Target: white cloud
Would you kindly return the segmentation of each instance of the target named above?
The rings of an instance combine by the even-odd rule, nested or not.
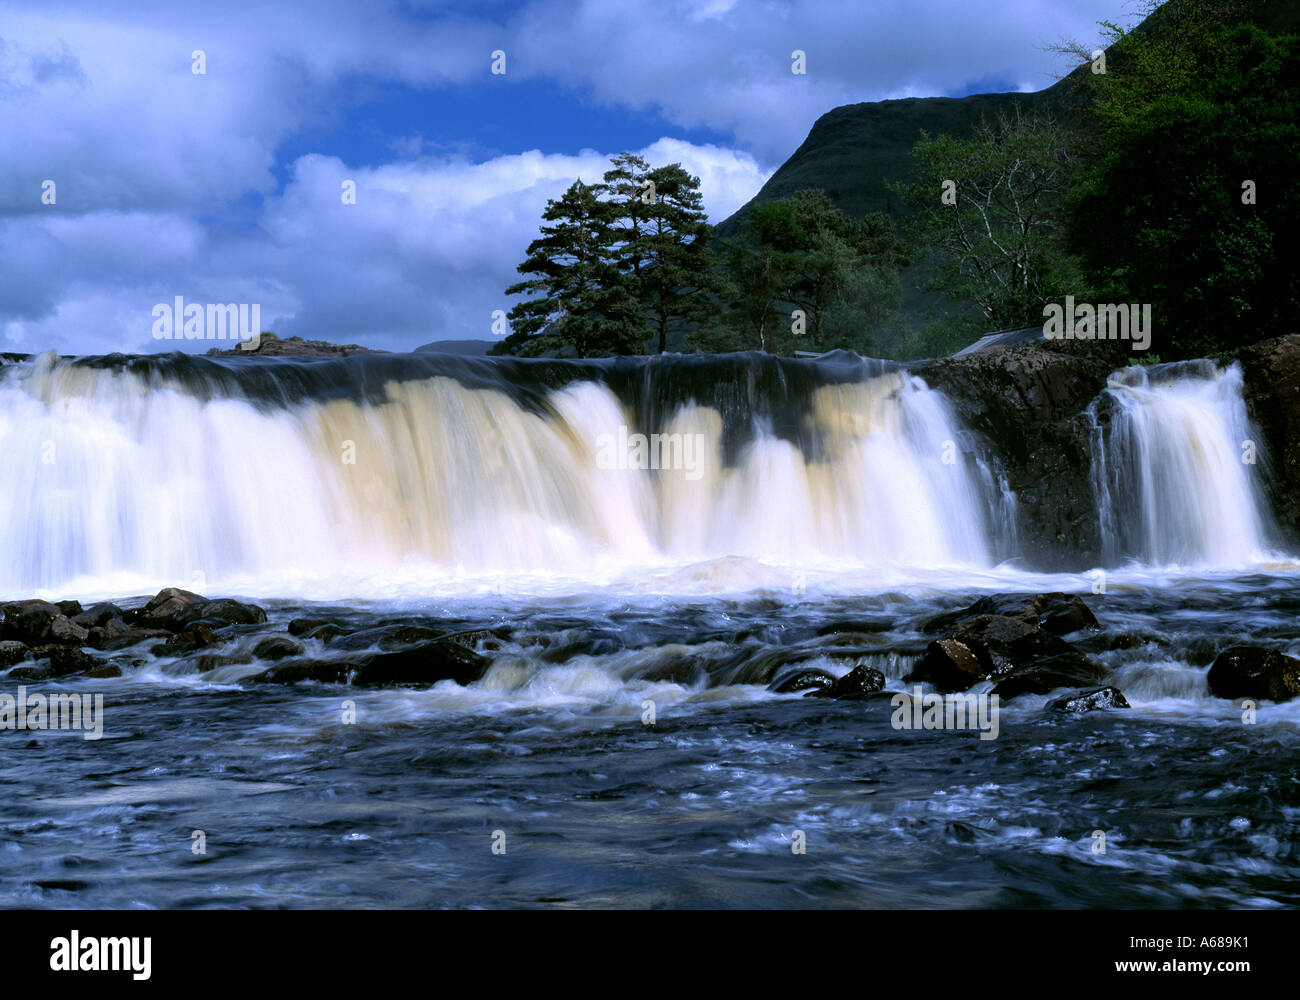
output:
[[[135,352],[209,344],[164,344],[150,338],[151,307],[180,295],[190,302],[260,302],[264,326],[280,332],[402,350],[440,338],[488,338],[491,311],[511,305],[503,293],[536,230],[546,201],[559,195],[577,178],[596,181],[609,166],[608,154],[591,151],[572,156],[531,151],[476,163],[460,160],[417,160],[355,170],[334,157],[307,155],[295,162],[284,192],[267,200],[254,228],[233,235],[210,232],[181,214],[99,213],[68,217],[27,215],[10,220],[1,228],[0,269],[30,276],[29,286],[53,292],[24,309],[21,324],[7,329],[11,350],[57,349],[63,353]],[[769,175],[746,153],[663,138],[640,152],[654,163],[679,162],[699,178],[713,222],[725,217],[754,195]],[[356,182],[356,204],[342,203],[343,181]]]

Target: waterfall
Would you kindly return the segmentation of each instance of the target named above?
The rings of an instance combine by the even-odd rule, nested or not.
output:
[[[1113,374],[1106,390],[1089,409],[1093,431],[1093,480],[1100,514],[1104,553],[1108,566],[1127,560],[1160,565],[1235,567],[1267,558],[1272,525],[1260,482],[1265,457],[1260,436],[1251,426],[1242,397],[1242,372],[1236,364],[1221,370],[1208,361],[1145,367],[1133,366]]]
[[[759,356],[572,362],[389,355],[321,361],[183,357],[59,359],[51,353],[0,371],[0,441],[9,469],[0,488],[0,592],[138,592],[164,583],[208,587],[230,580],[275,580],[288,596],[304,581],[350,577],[380,581],[399,571],[459,575],[514,573],[591,574],[610,566],[634,567],[739,556],[785,565],[890,566],[988,566],[1006,545],[998,535],[1011,499],[956,423],[944,398],[918,378],[878,363],[797,361]]]

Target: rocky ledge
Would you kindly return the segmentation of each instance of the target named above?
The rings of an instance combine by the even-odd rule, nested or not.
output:
[[[211,348],[207,353],[211,355],[228,355],[274,357],[291,356],[322,357],[345,357],[358,354],[385,354],[389,352],[354,344],[342,345],[316,340],[306,340],[297,336],[282,338],[272,332],[264,332],[260,335],[258,347],[251,351],[239,345],[233,348]]]
[[[75,676],[113,678],[153,657],[171,658],[179,672],[220,675],[220,680],[252,685],[315,682],[363,687],[426,686],[449,680],[465,686],[482,678],[506,640],[535,648],[542,662],[561,663],[576,655],[599,655],[625,648],[617,635],[565,618],[559,633],[520,634],[508,627],[448,627],[435,621],[396,619],[361,621],[348,612],[270,622],[264,608],[231,598],[214,599],[179,588],[165,588],[137,608],[102,602],[85,608],[77,601],[24,600],[0,605],[0,672],[7,680],[27,682]],[[709,662],[688,656],[637,674],[640,679],[712,684],[765,684],[773,691],[844,701],[890,696],[880,664],[910,683],[926,683],[942,694],[978,690],[1007,701],[1026,695],[1056,695],[1047,710],[1069,714],[1129,707],[1122,692],[1108,685],[1108,672],[1091,654],[1141,640],[1128,634],[1106,636],[1089,607],[1076,594],[989,594],[970,605],[918,622],[923,638],[881,647],[870,637],[890,625],[876,620],[829,620],[807,641],[736,648]],[[1209,693],[1221,698],[1284,701],[1300,696],[1300,660],[1265,646],[1237,645],[1207,653]]]
[[[474,647],[496,642],[490,630],[448,631],[394,622],[360,629],[321,619],[297,619],[289,623],[289,631],[266,634],[267,614],[263,608],[229,598],[213,599],[179,588],[165,588],[140,608],[127,609],[105,602],[84,609],[78,601],[27,600],[4,604],[0,633],[0,669],[9,668],[7,679],[29,681],[73,676],[114,677],[143,660],[138,651],[184,659],[195,672],[204,673],[224,667],[250,666],[238,679],[244,683],[289,683],[306,680],[362,686],[429,685],[448,679],[464,685],[480,679],[491,662]],[[313,648],[327,647],[328,656],[311,657],[301,639],[318,639]]]

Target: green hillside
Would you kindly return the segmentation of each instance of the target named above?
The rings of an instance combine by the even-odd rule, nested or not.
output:
[[[1074,81],[1091,70],[1085,65],[1043,91],[982,94],[959,98],[936,97],[866,102],[838,107],[821,116],[797,151],[775,173],[752,200],[715,228],[719,237],[738,236],[746,216],[755,204],[788,197],[800,189],[821,189],[847,214],[855,218],[871,212],[884,212],[895,218],[908,211],[900,198],[889,189],[890,184],[911,180],[911,148],[923,133],[969,137],[983,118],[993,118],[1016,105],[1050,110],[1065,124],[1079,124],[1080,91]],[[1300,0],[1248,0],[1237,6],[1236,15],[1274,33],[1300,32]],[[961,304],[947,302],[937,295],[920,290],[928,275],[910,267],[902,273],[902,310],[909,327],[918,327],[932,308],[962,309]],[[1158,30],[1163,8],[1136,30]],[[1108,52],[1108,61],[1123,55]]]

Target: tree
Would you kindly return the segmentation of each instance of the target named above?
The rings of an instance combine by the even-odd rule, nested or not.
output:
[[[1100,297],[1110,301],[1151,303],[1154,329],[1153,348],[1164,358],[1229,354],[1252,341],[1292,332],[1300,297],[1300,280],[1292,263],[1300,252],[1300,212],[1292,195],[1299,181],[1300,129],[1294,112],[1300,101],[1300,37],[1274,37],[1229,15],[1231,8],[1208,0],[1181,0],[1154,11],[1146,30],[1129,32],[1104,24],[1118,57],[1091,82],[1098,133],[1097,147],[1068,203],[1068,218],[1072,241],[1081,248],[1085,268]]]
[[[507,295],[526,294],[532,296],[516,304],[508,314],[513,333],[494,348],[494,352],[533,355],[569,346],[582,358],[592,353],[634,353],[639,350],[645,325],[635,297],[621,279],[614,255],[617,236],[610,224],[608,207],[597,197],[597,189],[578,180],[558,199],[549,200],[544,214],[540,237],[529,244],[526,260],[516,270],[532,277],[506,288]]]
[[[748,216],[740,239],[725,242],[720,252],[727,309],[696,336],[696,349],[755,349],[777,353],[840,347],[869,352],[880,330],[897,328],[899,246],[888,218],[877,214],[862,220],[849,220],[821,190],[804,190],[788,198],[758,204]]]
[[[667,351],[670,332],[685,330],[705,320],[715,307],[711,295],[718,288],[715,260],[709,245],[712,230],[703,207],[698,178],[691,175],[677,163],[651,170],[648,175],[650,204],[640,251],[633,254],[632,259],[642,265],[636,279],[642,306],[655,333],[659,353]]]
[[[1065,240],[1063,201],[1073,178],[1076,159],[1070,135],[1045,111],[1024,111],[1017,105],[1013,113],[982,121],[970,139],[923,135],[913,148],[916,182],[896,188],[919,210],[908,228],[914,254],[931,258],[938,272],[929,285],[953,298],[975,302],[992,330],[1041,325],[1045,302],[1080,291],[1080,270]]]

